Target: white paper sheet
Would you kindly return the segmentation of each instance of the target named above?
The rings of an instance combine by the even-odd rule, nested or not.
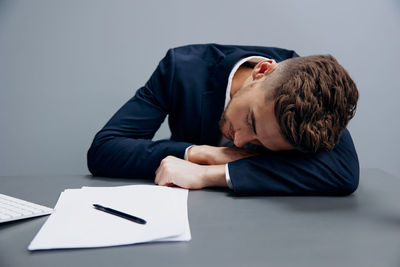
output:
[[[85,187],[81,189],[68,189],[62,192],[53,212],[46,222],[32,241],[27,249],[31,250],[66,248],[79,248],[113,246],[158,241],[187,241],[191,239],[187,210],[187,204],[188,190],[184,189],[147,185],[131,185],[133,186],[110,187]],[[98,204],[118,210],[144,219],[148,222],[143,225],[94,209],[92,204]]]

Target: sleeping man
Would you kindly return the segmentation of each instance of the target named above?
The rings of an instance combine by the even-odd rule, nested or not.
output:
[[[299,57],[294,51],[272,47],[202,44],[183,46],[169,50],[145,85],[139,89],[133,97],[118,110],[108,122],[96,135],[87,155],[89,171],[96,176],[140,178],[154,179],[156,184],[194,189],[217,186],[228,187],[238,194],[291,195],[347,195],[355,191],[358,185],[359,173],[358,158],[349,132],[346,127],[350,119],[354,116],[358,98],[357,87],[345,69],[330,55],[319,55]],[[151,140],[167,115],[171,136],[168,140]]]

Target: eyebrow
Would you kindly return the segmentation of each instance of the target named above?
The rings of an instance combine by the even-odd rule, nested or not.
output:
[[[254,115],[254,111],[252,109],[251,111],[251,115],[250,113],[252,124],[252,128],[254,133],[257,134],[256,127],[256,123]]]

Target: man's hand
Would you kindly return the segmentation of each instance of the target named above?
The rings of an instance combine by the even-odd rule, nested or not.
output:
[[[213,165],[226,164],[226,163],[256,155],[259,153],[251,150],[240,149],[236,148],[222,147],[217,147],[205,145],[196,145],[191,147],[188,151],[188,160],[194,163],[206,165]]]
[[[160,165],[156,171],[155,183],[159,185],[170,186],[177,186],[189,189],[199,189],[210,186],[226,186],[225,173],[225,165],[205,166],[193,163],[172,156],[168,156],[162,160]]]

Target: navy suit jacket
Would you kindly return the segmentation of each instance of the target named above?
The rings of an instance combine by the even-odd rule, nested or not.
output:
[[[213,44],[201,44],[180,47],[169,50],[156,69],[147,83],[125,104],[120,109],[96,135],[87,155],[88,167],[92,174],[98,176],[142,178],[154,179],[156,170],[162,159],[169,155],[183,158],[185,149],[192,144],[206,144],[216,146],[221,137],[218,122],[223,111],[228,77],[235,63],[242,58],[254,55],[262,56],[280,61],[298,56],[294,51],[269,47],[223,45]],[[273,152],[265,150],[259,155],[229,163],[229,172],[234,192],[241,194],[299,195],[343,195],[352,193],[358,187],[359,171],[358,158],[349,132],[345,128],[339,142],[331,152],[320,152],[313,154],[305,154],[297,151]],[[169,140],[151,141],[167,114],[171,135]]]

